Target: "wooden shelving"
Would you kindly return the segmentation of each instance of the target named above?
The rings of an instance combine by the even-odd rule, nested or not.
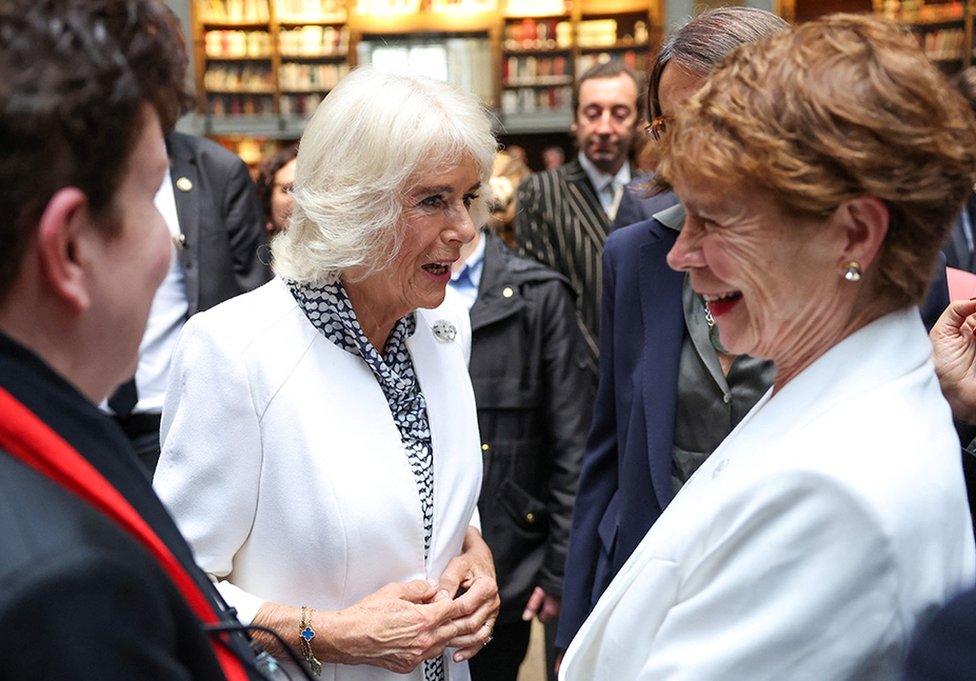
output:
[[[432,40],[439,36],[481,35],[489,42],[490,58],[491,78],[493,92],[484,96],[488,105],[496,107],[504,130],[551,132],[570,123],[572,84],[581,71],[596,62],[618,57],[641,70],[661,34],[662,0],[191,0],[197,89],[207,132],[241,134],[249,119],[254,121],[254,135],[268,135],[270,120],[276,120],[275,135],[294,135],[321,99],[360,58],[356,47],[365,39],[375,40],[379,36],[410,36],[418,34]],[[262,87],[237,87],[237,82],[256,84],[261,79]],[[405,11],[409,2],[416,4],[420,11]]]

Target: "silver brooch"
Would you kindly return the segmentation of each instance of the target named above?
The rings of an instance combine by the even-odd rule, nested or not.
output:
[[[457,333],[457,329],[453,324],[446,320],[439,320],[434,323],[432,328],[434,336],[439,340],[443,342],[452,342],[455,340]]]

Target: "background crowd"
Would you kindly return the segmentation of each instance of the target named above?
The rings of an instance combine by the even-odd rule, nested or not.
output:
[[[971,514],[976,430],[976,301],[955,299],[974,269],[973,190],[976,179],[976,70],[949,82],[901,29],[881,19],[839,14],[795,27],[763,10],[734,7],[704,12],[667,35],[647,74],[610,61],[584,72],[574,84],[573,159],[547,149],[545,171],[531,173],[519,148],[499,149],[488,113],[473,95],[436,81],[358,69],[342,80],[310,118],[300,143],[263,160],[253,183],[244,163],[211,141],[175,132],[188,105],[186,49],[175,16],[156,0],[10,0],[0,5],[0,178],[7,218],[0,231],[0,497],[0,629],[6,646],[0,678],[99,679],[303,678],[515,681],[528,648],[533,619],[546,624],[547,674],[564,679],[974,679],[976,551]]]

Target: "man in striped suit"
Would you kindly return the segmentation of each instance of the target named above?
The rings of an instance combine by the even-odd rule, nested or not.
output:
[[[638,120],[638,77],[620,62],[609,62],[592,67],[579,78],[574,89],[574,121],[571,128],[579,149],[578,158],[556,169],[534,174],[520,184],[515,225],[516,238],[523,252],[567,277],[576,293],[578,318],[589,353],[589,359],[595,376],[598,356],[599,306],[602,294],[602,251],[625,187],[632,177],[632,169],[628,159]]]

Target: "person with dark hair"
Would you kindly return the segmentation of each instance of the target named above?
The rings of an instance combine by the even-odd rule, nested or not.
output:
[[[292,144],[276,151],[261,161],[256,182],[259,197],[263,211],[265,230],[269,239],[286,228],[293,204],[291,195],[294,179],[298,145]]]
[[[596,374],[602,280],[601,255],[626,184],[630,182],[633,172],[628,157],[636,132],[638,117],[638,77],[620,61],[612,61],[594,66],[580,76],[573,88],[574,121],[570,129],[580,150],[577,158],[556,168],[531,175],[519,186],[514,234],[520,251],[563,275],[569,280],[577,299],[578,320],[588,349],[592,373]]]
[[[976,578],[976,557],[956,436],[918,309],[945,238],[976,177],[976,119],[910,34],[892,22],[871,16],[838,14],[737,47],[699,86],[686,81],[690,96],[670,111],[657,170],[682,200],[686,215],[666,257],[714,322],[718,343],[732,356],[762,357],[777,367],[773,385],[684,484],[615,576],[566,651],[562,681],[605,679],[891,680],[899,677],[915,626]],[[661,96],[682,83],[664,72]],[[698,412],[699,425],[707,425],[710,415]]]
[[[271,276],[269,267],[259,259],[258,248],[264,241],[260,208],[247,166],[235,155],[211,140],[174,131],[178,116],[188,110],[189,98],[170,105],[163,127],[171,167],[155,199],[174,241],[174,255],[168,272],[154,298],[135,374],[109,398],[107,405],[151,474],[159,457],[161,412],[173,354],[180,333],[188,317],[265,283]],[[188,61],[178,18],[163,5],[160,10],[177,38],[172,47],[172,70],[185,74]],[[146,72],[150,83],[161,75],[158,69]]]
[[[564,650],[601,594],[674,495],[767,389],[774,373],[769,362],[731,355],[717,345],[701,300],[692,293],[686,276],[670,269],[664,259],[682,224],[683,214],[673,194],[653,198],[658,204],[652,219],[615,231],[608,240],[603,262],[604,283],[599,384],[574,513],[557,645]],[[706,11],[667,37],[652,69],[648,87],[652,113],[669,116],[702,84],[709,70],[734,46],[786,29],[786,22],[768,11],[736,7]]]
[[[157,3],[146,0],[8,0],[0,6],[0,207],[6,219],[0,224],[0,462],[0,633],[4,645],[2,678],[94,681],[257,678],[250,646],[241,634],[208,634],[208,627],[240,627],[205,574],[195,566],[192,552],[154,492],[131,447],[116,425],[95,406],[132,373],[152,300],[169,267],[173,242],[154,200],[168,169],[162,129],[172,125],[187,96],[176,36]]]

